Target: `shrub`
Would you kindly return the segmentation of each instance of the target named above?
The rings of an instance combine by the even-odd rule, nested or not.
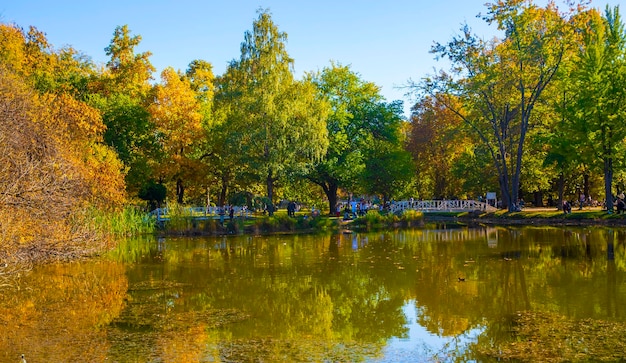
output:
[[[423,223],[423,213],[412,210],[405,210],[402,215],[399,216],[393,213],[383,214],[376,210],[370,210],[365,216],[361,216],[354,220],[353,225],[357,227],[366,229],[367,230],[383,228],[397,225],[399,224],[403,226],[414,226]]]
[[[422,212],[417,211],[413,210],[405,210],[402,215],[401,218],[402,222],[407,226],[416,226],[422,224],[424,216]]]

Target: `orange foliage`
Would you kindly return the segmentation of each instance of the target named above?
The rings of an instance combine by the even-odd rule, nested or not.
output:
[[[65,95],[39,95],[20,78],[7,69],[0,67],[0,254],[9,254],[18,249],[29,251],[54,250],[66,250],[69,242],[88,239],[87,231],[78,232],[72,222],[72,218],[88,206],[118,206],[124,201],[123,177],[120,164],[112,150],[99,143],[104,127],[97,111]]]
[[[25,352],[27,361],[47,361],[64,362],[75,361],[98,362],[105,361],[110,344],[105,330],[97,329],[111,323],[123,311],[128,283],[123,265],[111,262],[100,262],[96,264],[53,264],[40,267],[41,271],[24,274],[23,283],[31,288],[14,290],[0,296],[0,324],[11,329],[5,329],[0,336],[0,361],[9,361]]]
[[[199,175],[195,171],[202,166],[191,157],[195,145],[203,138],[202,117],[200,111],[200,105],[196,98],[196,95],[187,79],[178,75],[172,68],[168,68],[163,71],[161,76],[163,85],[157,85],[154,90],[154,103],[150,105],[149,111],[159,133],[159,140],[165,155],[159,169],[165,180],[170,181],[177,179],[189,180]]]

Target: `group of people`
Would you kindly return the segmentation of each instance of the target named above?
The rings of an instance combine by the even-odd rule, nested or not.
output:
[[[338,217],[343,210],[344,215],[344,219],[349,219],[354,218],[365,215],[372,206],[370,202],[363,199],[359,200],[361,201],[352,200],[347,203],[343,204],[338,204],[336,212]]]
[[[620,193],[616,198],[613,205],[616,209],[616,214],[621,214],[626,213],[626,197],[624,193]],[[582,210],[584,205],[592,205],[593,201],[590,197],[586,198],[584,194],[581,193],[578,201],[579,203],[579,210]],[[572,211],[572,204],[567,200],[563,200],[562,210],[566,214],[570,214]],[[606,203],[604,203],[604,204],[606,208]]]

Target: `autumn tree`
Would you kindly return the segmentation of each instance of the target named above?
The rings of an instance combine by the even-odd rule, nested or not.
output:
[[[407,148],[411,153],[417,167],[416,171],[417,187],[421,198],[449,198],[460,195],[464,187],[453,174],[453,167],[464,152],[471,150],[473,144],[467,136],[461,120],[451,111],[433,97],[427,96],[417,102],[412,108],[410,133]],[[452,99],[449,103],[454,104]]]
[[[245,32],[240,59],[230,62],[224,79],[231,83],[222,86],[218,92],[229,92],[226,96],[220,95],[215,97],[229,98],[232,102],[227,111],[227,120],[232,139],[227,145],[235,148],[232,152],[238,156],[240,163],[247,166],[250,173],[265,184],[268,199],[273,202],[275,182],[283,178],[287,171],[302,168],[308,163],[322,157],[328,144],[326,127],[325,123],[327,111],[326,103],[318,98],[315,86],[307,79],[296,81],[293,75],[293,62],[286,50],[287,34],[278,30],[268,11],[260,10],[258,17],[253,23],[253,30]]]
[[[176,199],[179,204],[184,202],[185,183],[195,180],[199,176],[197,172],[200,168],[198,160],[192,156],[194,149],[203,136],[201,107],[188,79],[180,75],[172,68],[166,68],[161,75],[162,83],[155,86],[153,93],[153,102],[148,109],[151,115],[151,119],[156,128],[157,138],[163,152],[162,161],[158,167],[160,176],[166,180],[171,180],[175,183]]]
[[[141,42],[141,36],[132,36],[127,25],[116,27],[111,44],[105,48],[106,54],[110,57],[105,72],[90,85],[92,93],[89,97],[89,104],[99,109],[106,127],[104,138],[106,144],[112,146],[116,151],[128,170],[126,177],[126,188],[131,195],[138,192],[142,185],[153,177],[153,161],[158,159],[160,153],[155,138],[154,126],[147,110],[148,101],[147,97],[152,87],[150,83],[154,69],[149,60],[151,52],[136,53],[135,49]]]
[[[0,59],[5,66],[16,74],[20,76],[41,93],[50,92],[72,94],[75,98],[83,100],[87,95],[89,82],[97,74],[94,63],[88,57],[69,46],[57,50],[48,42],[44,33],[31,26],[27,32],[15,25],[0,24]]]
[[[568,26],[563,16],[551,1],[544,9],[535,5],[531,1],[509,0],[488,4],[488,12],[484,19],[489,23],[495,23],[506,36],[501,40],[485,41],[472,34],[466,25],[462,35],[456,36],[447,44],[436,44],[431,51],[452,61],[452,74],[441,73],[425,81],[421,88],[445,105],[468,125],[488,150],[497,172],[504,207],[513,210],[517,209],[523,158],[525,151],[527,133],[534,125],[533,111],[543,92],[553,79],[559,68],[567,45]],[[461,106],[450,104],[447,98],[440,95],[456,94]]]
[[[109,72],[108,77],[105,82],[110,83],[105,90],[127,94],[133,97],[145,97],[151,88],[149,83],[152,78],[152,74],[155,70],[149,59],[152,54],[151,52],[136,53],[135,51],[142,39],[140,35],[131,36],[131,32],[127,25],[116,27],[110,44],[105,48],[105,52],[110,58],[106,65]]]

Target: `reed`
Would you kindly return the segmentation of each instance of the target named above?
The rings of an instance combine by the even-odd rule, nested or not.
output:
[[[155,228],[155,217],[136,208],[131,206],[127,206],[119,211],[105,211],[94,208],[90,208],[86,210],[83,221],[75,220],[74,222],[78,224],[88,224],[90,228],[94,230],[102,237],[111,236],[130,236],[153,233]]]

